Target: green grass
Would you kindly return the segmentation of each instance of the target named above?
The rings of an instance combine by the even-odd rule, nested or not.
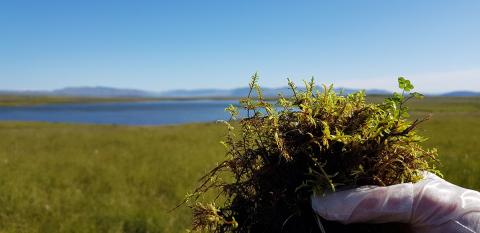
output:
[[[427,115],[431,115],[430,119],[421,125],[419,129],[420,134],[427,136],[430,139],[424,144],[428,147],[438,147],[441,164],[441,169],[444,174],[446,179],[456,184],[473,189],[480,190],[480,181],[477,176],[480,174],[480,98],[458,97],[454,98],[440,97],[414,101],[409,105],[413,113],[411,118],[421,118]]]
[[[224,149],[219,143],[225,132],[224,126],[219,124],[197,124],[154,127],[104,126],[41,123],[0,122],[0,204],[0,232],[159,232],[183,232],[189,225],[190,217],[188,209],[182,208],[169,212],[195,186],[197,179],[217,162],[223,159]],[[438,147],[445,179],[465,187],[480,190],[480,113],[480,98],[428,98],[420,102],[416,101],[411,104],[414,113],[412,117],[419,117],[428,113],[433,113],[431,120],[423,124],[419,130],[431,139],[425,145]]]
[[[197,179],[210,167],[223,156],[223,148],[218,142],[224,133],[223,126],[210,124],[156,127],[92,126],[37,123],[0,123],[0,208],[0,232],[147,232],[179,232],[189,224],[189,211],[183,208],[171,213],[168,211],[182,200],[188,190],[194,187]]]

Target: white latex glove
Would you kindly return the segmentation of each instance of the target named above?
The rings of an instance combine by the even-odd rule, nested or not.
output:
[[[408,223],[415,233],[480,233],[480,192],[466,189],[452,184],[431,173],[426,173],[424,179],[414,184],[407,183],[383,187],[369,186],[333,193],[322,197],[312,196],[312,209],[320,216],[327,220],[336,221],[346,224],[355,223],[386,223],[391,222]]]

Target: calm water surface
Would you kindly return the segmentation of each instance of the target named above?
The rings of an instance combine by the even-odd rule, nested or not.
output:
[[[218,120],[227,120],[230,116],[223,110],[230,104],[237,104],[239,101],[160,101],[156,102],[111,103],[71,104],[56,104],[35,106],[17,107],[0,107],[0,120],[29,121],[63,122],[72,123],[115,124],[132,125],[154,125],[175,124],[197,122],[210,122]]]

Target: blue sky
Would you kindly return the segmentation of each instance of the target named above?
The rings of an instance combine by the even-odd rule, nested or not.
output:
[[[256,71],[260,73],[261,85],[268,87],[285,86],[287,76],[297,81],[314,76],[318,82],[333,83],[338,87],[395,89],[397,75],[409,77],[421,92],[434,93],[459,89],[480,91],[480,1],[438,1],[434,0],[388,1],[246,1],[180,1],[25,1],[0,2],[0,89],[36,89],[45,90],[73,86],[107,86],[158,91],[173,89],[214,88],[229,88],[246,86],[250,75]]]

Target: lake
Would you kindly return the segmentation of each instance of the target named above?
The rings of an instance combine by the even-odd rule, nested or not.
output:
[[[65,104],[53,104],[34,106],[8,107],[0,107],[0,120],[27,121],[61,122],[70,123],[107,124],[136,125],[155,125],[176,124],[198,122],[211,122],[219,120],[229,120],[229,115],[224,109],[231,104],[237,105],[238,101],[231,100],[217,101],[200,100],[198,101],[166,101],[144,102],[112,103]]]

